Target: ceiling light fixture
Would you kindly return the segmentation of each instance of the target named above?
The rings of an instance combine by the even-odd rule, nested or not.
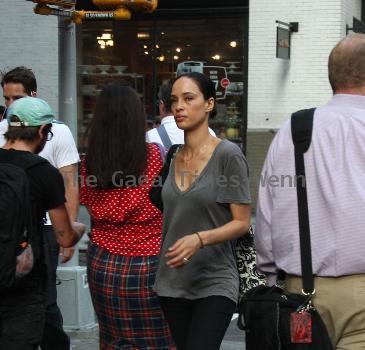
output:
[[[102,35],[97,37],[97,42],[100,46],[101,49],[104,49],[109,46],[109,47],[113,47],[114,46],[114,42],[112,33],[102,33]]]
[[[137,33],[137,38],[140,39],[146,39],[150,38],[150,34],[146,32],[139,32],[141,33]]]

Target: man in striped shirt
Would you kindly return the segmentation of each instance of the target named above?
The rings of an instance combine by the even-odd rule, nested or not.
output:
[[[316,293],[313,302],[325,322],[329,334],[335,348],[345,350],[365,349],[365,176],[365,34],[353,34],[340,41],[331,52],[328,65],[330,81],[334,94],[329,103],[315,110],[311,145],[304,156],[305,164],[312,251],[312,259]],[[294,148],[291,135],[291,125],[289,119],[277,134],[271,145],[262,171],[256,222],[256,235],[257,259],[259,267],[273,281],[278,270],[284,270],[288,275],[285,287],[291,292],[300,293],[302,288],[300,254],[297,197],[294,178],[295,174]]]

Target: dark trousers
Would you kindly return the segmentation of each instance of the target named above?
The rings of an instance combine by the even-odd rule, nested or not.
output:
[[[45,261],[47,268],[46,304],[45,323],[43,337],[41,344],[41,350],[70,350],[70,339],[63,329],[63,318],[57,303],[56,274],[58,264],[59,248],[52,226],[48,225],[45,225],[44,234],[44,249]]]
[[[171,331],[178,350],[219,350],[222,341],[236,307],[235,303],[227,297],[219,296],[212,296],[210,297],[194,300],[190,300],[179,298],[174,298],[160,297],[160,302]]]
[[[0,350],[33,350],[37,349],[42,337],[44,326],[44,289],[41,275],[36,272],[32,275],[29,275],[28,279],[24,281],[24,284],[15,289],[1,293],[0,300]]]

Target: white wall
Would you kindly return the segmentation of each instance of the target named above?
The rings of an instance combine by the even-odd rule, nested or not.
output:
[[[57,114],[58,108],[58,22],[56,17],[35,15],[33,12],[34,2],[23,0],[0,0],[0,71],[7,71],[17,66],[23,65],[33,70],[36,76],[38,85],[38,96],[46,100],[50,104]],[[0,96],[0,104],[3,104],[2,91]]]
[[[359,20],[361,20],[361,6],[362,0],[342,0],[342,24],[341,26],[343,30],[343,36],[347,35],[346,34],[346,25],[348,25],[351,29],[353,25],[353,17],[355,17]]]
[[[321,105],[329,99],[332,93],[327,76],[327,62],[329,53],[333,47],[345,34],[345,17],[351,18],[351,22],[347,23],[352,25],[352,11],[361,12],[360,0],[250,0],[249,27],[249,70],[248,93],[248,125],[250,129],[271,128],[278,128],[290,115],[294,110]],[[276,25],[275,20],[279,20],[283,22],[299,22],[299,32],[292,34],[291,56],[290,60],[276,59]],[[356,17],[360,18],[358,13]]]

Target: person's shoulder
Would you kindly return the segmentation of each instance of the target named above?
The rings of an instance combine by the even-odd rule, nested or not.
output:
[[[216,146],[219,147],[220,154],[225,157],[238,156],[242,157],[243,156],[243,152],[242,151],[238,145],[226,139],[224,139]]]
[[[6,119],[2,119],[4,120],[0,121],[0,130],[6,130],[8,127],[8,123]]]
[[[53,166],[48,160],[43,157],[42,157],[37,154],[30,154],[28,155],[27,155],[29,162],[30,165],[29,170],[32,171],[34,170],[40,173],[39,175],[43,177],[48,175],[50,174],[54,174],[58,175],[59,173],[58,169]]]
[[[0,132],[1,136],[3,139],[3,144],[5,141],[5,139],[3,135],[8,131],[8,123],[6,119],[3,119],[0,123]]]
[[[9,160],[19,166],[26,168],[34,168],[32,167],[43,165],[43,164],[50,165],[48,161],[37,154],[32,153],[25,151],[11,149],[9,150],[2,150],[4,155],[6,155]]]
[[[67,134],[71,133],[71,132],[68,126],[62,122],[58,121],[59,120],[54,120],[52,123],[52,132],[53,132],[55,136],[59,134],[63,134],[67,133]]]
[[[147,146],[147,150],[148,152],[152,152],[157,153],[159,150],[159,148],[157,144],[158,143],[152,142],[149,143],[148,141]]]
[[[152,160],[159,159],[163,160],[166,154],[166,150],[163,145],[160,144],[156,142],[147,143],[147,147],[148,161],[149,162]]]
[[[10,150],[8,154],[7,160],[15,165],[20,167],[24,169],[27,173],[32,178],[38,182],[47,182],[52,181],[53,178],[58,178],[60,175],[58,171],[49,161],[42,157],[37,154],[22,151]]]
[[[158,142],[160,141],[158,133],[156,128],[154,128],[146,132],[146,138],[147,142],[151,143],[154,142]]]

